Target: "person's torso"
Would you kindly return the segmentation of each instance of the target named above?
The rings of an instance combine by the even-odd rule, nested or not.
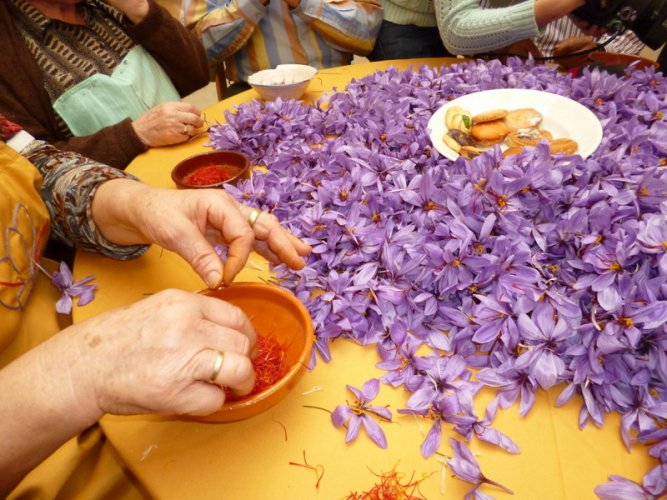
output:
[[[349,64],[352,58],[352,54],[338,50],[330,45],[300,17],[291,13],[286,3],[281,1],[271,1],[268,6],[269,12],[263,17],[245,46],[224,62],[230,79],[234,81],[247,81],[248,76],[260,70],[274,68],[279,64],[293,63],[310,65],[317,68],[333,67]]]

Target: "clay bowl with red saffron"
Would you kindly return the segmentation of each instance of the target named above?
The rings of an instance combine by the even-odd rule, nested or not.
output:
[[[249,318],[258,336],[257,357],[253,362],[258,379],[255,388],[248,396],[237,398],[230,396],[220,410],[206,417],[193,417],[194,420],[206,422],[229,422],[247,419],[267,410],[283,400],[301,379],[307,369],[315,336],[311,318],[306,308],[294,295],[274,285],[251,282],[239,282],[227,287],[211,290],[205,290],[199,293],[226,301],[242,309]],[[278,370],[278,364],[273,362],[279,353],[281,359],[280,378],[269,386],[264,382],[260,384],[260,375],[266,380],[266,365],[271,358],[271,366]],[[271,378],[275,375],[276,371],[271,371]]]
[[[242,179],[247,179],[250,175],[250,160],[246,155],[235,151],[213,151],[194,155],[179,162],[173,169],[171,173],[172,179],[178,188],[194,189],[203,188],[214,188],[221,187],[225,184],[235,184]]]

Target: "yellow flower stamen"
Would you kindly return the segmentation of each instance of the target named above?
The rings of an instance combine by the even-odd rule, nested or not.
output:
[[[622,326],[626,328],[630,328],[634,326],[634,322],[633,322],[632,318],[628,317],[622,317],[624,318],[620,318],[618,321]]]
[[[622,269],[622,267],[620,263],[616,261],[614,261],[609,267],[609,269],[613,272],[620,272]]]

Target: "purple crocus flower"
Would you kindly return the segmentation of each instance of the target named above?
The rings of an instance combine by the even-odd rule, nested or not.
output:
[[[497,403],[492,403],[491,407],[487,408],[485,419],[480,419],[475,415],[454,415],[448,420],[452,423],[456,424],[455,430],[466,438],[469,443],[473,435],[479,439],[495,445],[510,453],[517,454],[521,451],[510,437],[498,430],[491,427],[491,422],[493,418],[494,408]]]
[[[595,488],[596,495],[603,500],[652,500],[663,497],[667,492],[667,464],[662,464],[655,467],[645,476],[643,486],[620,476],[614,475],[609,476],[610,482],[600,485]]]
[[[338,338],[376,347],[385,373],[379,380],[408,390],[407,404],[398,412],[423,416],[433,423],[421,445],[422,456],[430,456],[440,448],[444,425],[457,425],[464,435],[501,440],[487,429],[496,410],[518,403],[522,415],[532,408],[538,388],[565,384],[556,405],[581,395],[580,425],[602,425],[609,411],[622,414],[621,438],[645,444],[648,452],[665,463],[664,403],[667,392],[667,296],[665,253],[667,200],[667,125],[665,121],[667,78],[651,68],[617,76],[589,69],[576,79],[530,60],[509,59],[507,63],[474,61],[437,68],[426,67],[404,72],[391,68],[351,82],[343,92],[328,94],[313,106],[296,101],[252,101],[226,114],[226,123],[211,127],[211,145],[217,149],[239,149],[264,168],[228,191],[240,201],[270,211],[313,248],[305,269],[295,272],[283,265],[273,268],[279,283],[304,302],[312,315],[317,337],[310,367],[317,358],[330,361],[329,345]],[[505,159],[498,146],[471,160],[445,158],[430,144],[428,123],[435,110],[451,99],[473,92],[498,88],[531,88],[570,97],[596,113],[604,130],[601,144],[590,156],[551,155],[546,142]],[[483,384],[496,390],[483,421],[475,417],[473,401]],[[651,470],[639,488],[654,496],[665,473]],[[341,409],[359,428],[374,414]],[[487,497],[475,487],[470,496]],[[470,368],[480,369],[474,382]]]
[[[525,314],[520,314],[518,318],[518,325],[527,345],[527,351],[519,356],[515,364],[516,368],[521,369],[529,367],[542,388],[547,389],[555,385],[565,374],[565,364],[559,356],[562,342],[574,333],[563,319],[554,320],[554,310],[549,304],[543,303],[535,309],[530,317]]]
[[[662,214],[648,214],[643,220],[639,222],[639,230],[638,239],[642,247],[642,251],[651,254],[656,254],[658,257],[658,264],[660,272],[663,276],[667,274],[667,222]]]
[[[474,485],[473,489],[466,493],[464,498],[467,500],[471,498],[478,498],[477,493],[478,488],[485,484],[490,484],[502,489],[508,493],[513,494],[511,490],[501,484],[487,478],[481,471],[479,464],[470,450],[462,443],[456,439],[450,438],[449,440],[455,457],[445,460],[448,466],[454,475],[461,479]]]
[[[361,427],[363,426],[369,436],[379,447],[384,448],[388,447],[385,435],[379,425],[370,415],[374,415],[384,420],[388,421],[392,421],[392,412],[385,407],[368,405],[368,403],[376,397],[379,391],[379,379],[371,379],[365,383],[360,390],[350,385],[346,385],[347,389],[355,395],[356,401],[351,405],[338,405],[331,416],[332,421],[335,427],[339,427],[343,425],[347,425],[346,443],[353,441],[358,435]]]
[[[83,306],[94,300],[94,296],[96,285],[88,283],[94,279],[94,275],[88,276],[78,281],[74,281],[71,271],[65,262],[60,263],[59,271],[55,271],[52,275],[51,279],[56,288],[61,292],[61,296],[56,305],[57,312],[61,314],[69,314],[73,306],[73,298],[77,297],[77,306]]]

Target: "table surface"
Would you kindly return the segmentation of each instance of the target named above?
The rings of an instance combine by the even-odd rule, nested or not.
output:
[[[328,412],[351,397],[345,385],[360,387],[368,379],[383,373],[374,366],[379,359],[373,347],[361,347],[347,340],[338,340],[332,344],[332,362],[320,362],[279,405],[243,422],[216,424],[153,416],[105,416],[100,423],[120,458],[152,497],[165,498],[233,498],[256,499],[287,498],[343,498],[352,492],[367,492],[380,481],[380,475],[396,471],[407,482],[419,480],[419,488],[408,492],[428,498],[461,498],[472,486],[454,477],[442,464],[442,455],[424,459],[418,447],[430,428],[431,421],[395,413],[406,404],[406,392],[383,385],[376,401],[388,404],[394,415],[393,423],[381,423],[389,444],[387,450],[377,447],[362,433],[354,443],[345,444],[345,429],[334,428]],[[577,426],[580,400],[574,400],[560,408],[554,406],[559,390],[538,392],[535,408],[524,419],[516,407],[500,412],[493,426],[512,437],[522,451],[515,456],[475,439],[470,445],[486,476],[514,490],[514,498],[569,499],[594,498],[593,487],[607,481],[608,474],[618,474],[637,481],[655,464],[643,447],[627,451],[620,440],[620,415],[609,415],[601,430],[590,425],[581,431]],[[112,308],[123,306],[168,287],[197,291],[205,285],[181,258],[154,245],[145,256],[133,261],[120,262],[94,254],[78,253],[75,265],[76,278],[96,274],[96,300],[82,308],[75,308],[74,320],[78,322]],[[153,186],[175,188],[169,172],[179,160],[206,149],[204,136],[183,145],[155,149],[139,156],[127,170]],[[350,80],[393,66],[403,70],[423,64],[439,65],[457,62],[451,59],[427,59],[358,64],[320,71],[312,82],[303,100],[312,102],[332,89],[342,90]],[[224,121],[224,112],[258,96],[251,90],[221,102],[206,110],[208,122]],[[236,281],[255,281],[268,276],[268,265],[255,254]],[[441,453],[452,454],[446,437],[462,437],[444,426]],[[511,498],[509,494],[487,484],[480,490],[497,498]],[[490,392],[477,398],[478,410],[492,397]],[[318,471],[296,465],[307,462]]]

